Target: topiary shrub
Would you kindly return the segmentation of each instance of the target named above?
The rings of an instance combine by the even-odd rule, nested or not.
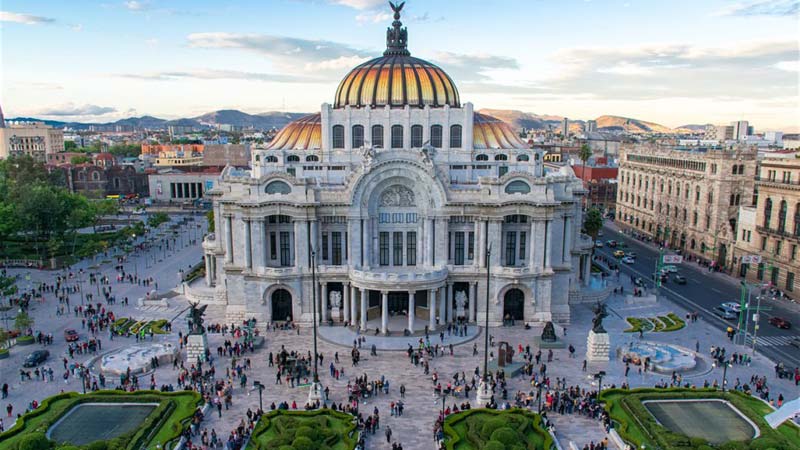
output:
[[[506,449],[505,445],[501,442],[493,440],[491,440],[486,443],[484,450],[504,450]]]
[[[108,449],[108,445],[106,441],[96,441],[91,443],[87,446],[87,450],[106,450]]]
[[[316,446],[312,440],[306,437],[300,437],[296,438],[292,443],[291,447],[295,450],[315,450]]]
[[[319,432],[315,429],[308,426],[301,426],[296,429],[295,434],[295,438],[300,437],[305,437],[315,442],[319,440]]]
[[[480,434],[485,440],[489,440],[491,437],[493,432],[498,429],[506,426],[505,421],[499,418],[492,418],[485,421],[481,428]]]
[[[48,440],[43,432],[35,432],[21,438],[18,445],[18,450],[48,450],[52,447],[52,443]]]
[[[519,442],[520,438],[517,432],[510,428],[506,427],[502,427],[495,430],[491,435],[491,441],[498,441],[502,443],[506,446],[510,446],[518,442]]]

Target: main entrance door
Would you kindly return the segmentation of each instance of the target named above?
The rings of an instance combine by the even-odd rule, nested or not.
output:
[[[408,310],[408,292],[389,292],[388,297],[388,304],[390,316],[402,312]]]
[[[504,305],[503,320],[524,320],[524,293],[518,289],[509,289],[504,296]]]
[[[272,317],[273,321],[285,321],[283,320],[292,321],[292,312],[291,295],[286,289],[279,289],[272,293],[271,299],[272,305]]]

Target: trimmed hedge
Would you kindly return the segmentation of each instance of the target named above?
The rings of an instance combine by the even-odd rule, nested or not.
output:
[[[17,345],[25,346],[34,344],[36,339],[32,336],[27,335],[23,335],[16,338],[16,341]]]
[[[309,411],[281,410],[272,411],[262,416],[254,429],[247,450],[287,449],[304,450],[330,449],[335,450],[354,450],[358,442],[355,417],[349,414],[328,409]]]
[[[759,437],[748,442],[730,442],[717,447],[726,450],[746,450],[791,449],[800,448],[800,428],[790,423],[783,424],[777,430],[773,430],[762,417],[773,410],[760,400],[737,391],[724,392],[714,389],[697,389],[675,388],[668,389],[642,388],[633,390],[611,389],[603,391],[600,397],[614,422],[618,424],[616,428],[621,437],[638,448],[644,445],[648,448],[660,447],[665,450],[693,448],[712,448],[704,439],[692,438],[675,433],[660,425],[641,402],[648,400],[692,399],[723,399],[728,401],[758,426],[761,433]]]
[[[501,411],[481,408],[464,411],[448,416],[444,424],[445,444],[447,450],[482,450],[486,449],[509,450],[550,450],[555,445],[551,436],[542,426],[540,416],[527,410],[515,408]]]
[[[23,443],[25,437],[38,433],[44,433],[66,413],[78,404],[90,402],[101,403],[159,403],[158,407],[148,415],[139,428],[132,432],[107,441],[101,441],[109,448],[119,449],[150,448],[160,445],[163,449],[165,444],[178,438],[187,426],[197,407],[202,404],[202,397],[194,391],[183,391],[164,393],[156,391],[140,391],[131,393],[120,391],[99,391],[83,395],[73,392],[61,393],[45,399],[38,408],[26,414],[16,421],[13,427],[0,435],[3,450],[24,450]],[[56,443],[49,442],[51,446]]]

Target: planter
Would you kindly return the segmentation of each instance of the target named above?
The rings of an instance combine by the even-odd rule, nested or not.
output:
[[[5,359],[9,358],[10,354],[8,350],[4,349],[0,349],[0,359]]]
[[[32,345],[36,342],[33,336],[21,336],[16,339],[16,344],[22,346]]]

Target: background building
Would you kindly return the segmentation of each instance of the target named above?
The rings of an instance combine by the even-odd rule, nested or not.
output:
[[[594,157],[587,161],[586,166],[580,165],[573,165],[573,170],[578,177],[582,180],[587,193],[584,199],[585,206],[590,207],[597,207],[604,213],[614,212],[616,203],[617,189],[618,167],[608,164],[607,158],[601,157]]]
[[[629,145],[622,148],[619,169],[616,219],[621,225],[631,228],[671,247],[724,266],[729,266],[736,234],[739,205],[748,205],[752,201],[754,177],[756,169],[756,150],[738,145],[732,150],[727,149],[646,145]]]
[[[202,156],[202,165],[207,166],[218,166],[222,167],[229,165],[236,167],[246,167],[250,166],[251,156],[250,146],[246,144],[211,144],[205,146]]]
[[[48,154],[64,151],[64,138],[63,131],[38,122],[24,123],[12,123],[0,128],[0,158],[5,158],[12,156],[29,155],[38,161],[46,162]]]
[[[150,198],[155,202],[164,203],[189,203],[206,198],[206,194],[217,185],[220,172],[220,168],[208,167],[201,168],[174,168],[164,169],[156,173],[151,173],[148,177]]]

